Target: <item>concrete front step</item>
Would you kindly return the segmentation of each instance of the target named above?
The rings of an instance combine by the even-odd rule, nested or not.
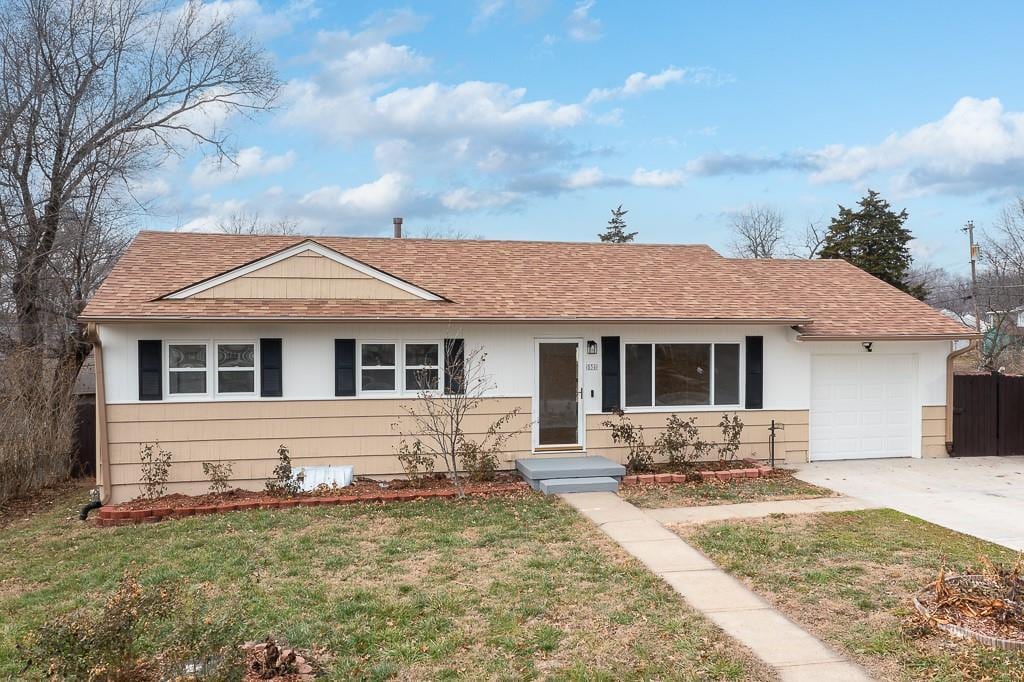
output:
[[[547,478],[539,481],[538,489],[546,495],[553,495],[565,493],[608,492],[617,492],[619,483],[617,479],[607,476],[599,476],[595,477]]]
[[[519,459],[516,462],[516,468],[524,478],[537,481],[546,479],[561,478],[596,477],[613,477],[620,478],[625,475],[625,467],[602,456],[585,456]]]

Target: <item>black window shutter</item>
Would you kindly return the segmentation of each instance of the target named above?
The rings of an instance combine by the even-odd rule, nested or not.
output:
[[[746,379],[745,408],[750,409],[763,409],[763,336],[746,336]]]
[[[465,378],[465,351],[464,338],[444,339],[444,391],[448,394],[461,394],[465,392],[464,382]]]
[[[162,400],[162,340],[138,340],[139,395],[139,400]]]
[[[603,336],[601,342],[602,361],[601,365],[602,385],[602,412],[610,412],[620,408],[621,383],[620,370],[620,337],[614,336],[607,337]]]
[[[261,338],[260,343],[260,383],[261,397],[283,397],[282,369],[282,338]]]
[[[356,344],[354,339],[335,339],[335,396],[356,396],[356,391],[355,370],[356,372],[355,354]]]

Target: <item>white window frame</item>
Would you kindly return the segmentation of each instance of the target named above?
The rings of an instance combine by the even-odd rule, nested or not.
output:
[[[693,340],[633,340],[621,341],[620,354],[620,404],[625,412],[693,412],[723,410],[727,411],[743,409],[745,402],[745,362],[744,341],[735,339]],[[707,345],[711,347],[709,403],[696,405],[655,405],[655,378],[656,364],[654,360],[654,345]],[[627,381],[626,366],[626,349],[627,345],[651,345],[651,406],[626,406],[626,385]],[[716,345],[737,345],[739,353],[738,382],[738,402],[733,404],[715,404],[715,383]]]
[[[253,339],[215,339],[212,344],[214,362],[213,363],[212,378],[215,383],[211,388],[217,398],[227,399],[238,398],[249,398],[259,396],[260,392],[259,377],[259,368],[260,362],[258,341]],[[253,345],[253,368],[220,368],[219,363],[219,345],[242,345]],[[244,372],[253,371],[253,392],[221,392],[219,386],[219,375],[220,371],[233,372]]]
[[[415,365],[406,365],[406,346],[411,345],[433,345],[437,347],[438,352],[437,377],[437,389],[426,391],[432,394],[440,394],[444,388],[444,340],[425,339],[423,340],[406,340],[401,343],[401,358],[396,357],[396,361],[401,363],[401,388],[404,393],[415,395],[421,393],[421,389],[411,388],[407,385],[406,378],[407,370],[427,369],[431,366]]]
[[[163,391],[165,400],[192,400],[198,397],[211,397],[213,388],[210,375],[211,365],[211,349],[209,340],[182,339],[164,340],[162,364],[164,387]],[[170,361],[169,348],[175,345],[189,345],[204,346],[206,350],[206,365],[203,369],[206,374],[206,391],[199,393],[172,393],[170,383],[170,373],[185,372],[199,372],[200,368],[170,368]]]
[[[401,353],[404,353],[404,347],[402,342],[396,340],[384,339],[378,340],[368,339],[366,340],[357,340],[356,347],[357,395],[376,396],[393,396],[402,394],[403,382],[399,372],[403,370]],[[394,373],[395,381],[393,390],[384,390],[364,389],[362,378],[363,369],[362,350],[363,345],[374,345],[377,344],[395,346],[395,364],[391,366],[369,366],[365,369],[391,369]]]

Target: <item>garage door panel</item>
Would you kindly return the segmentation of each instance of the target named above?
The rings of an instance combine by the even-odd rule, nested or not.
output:
[[[821,355],[812,357],[811,397],[809,435],[810,459],[849,459],[911,456],[913,452],[914,406],[917,365],[914,355],[865,355]]]

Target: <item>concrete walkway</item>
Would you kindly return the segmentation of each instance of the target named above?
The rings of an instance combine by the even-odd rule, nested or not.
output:
[[[761,518],[780,513],[789,514],[854,511],[875,508],[879,506],[855,498],[841,496],[801,500],[786,500],[705,506],[652,509],[643,510],[645,514],[664,524],[671,523],[692,524],[705,523],[732,519]]]
[[[755,655],[776,669],[782,682],[863,682],[871,679],[863,670],[788,619],[760,597],[723,571],[702,553],[662,526],[658,520],[612,493],[575,493],[562,495],[562,499],[596,524],[602,531],[668,583],[694,608],[702,613],[729,635],[752,650]],[[751,505],[721,505],[726,508]]]
[[[909,514],[939,525],[1020,551],[1024,551],[1024,456],[917,459],[886,459],[821,462],[800,465],[795,475],[799,479]]]

